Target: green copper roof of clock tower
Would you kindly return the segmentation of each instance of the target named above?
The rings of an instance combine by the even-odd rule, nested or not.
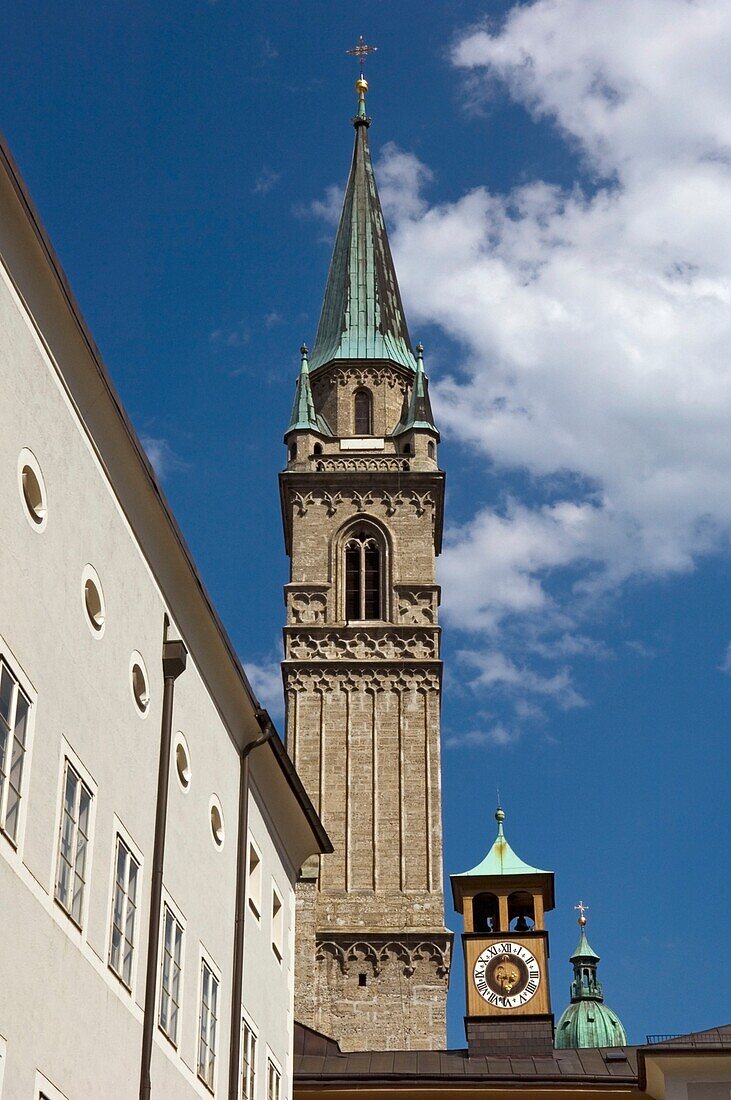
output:
[[[478,877],[487,877],[507,875],[549,875],[553,872],[543,870],[527,864],[512,850],[504,834],[503,825],[505,818],[505,812],[499,806],[495,814],[495,818],[498,823],[498,834],[490,850],[480,863],[470,870],[458,875],[449,876],[453,878]]]

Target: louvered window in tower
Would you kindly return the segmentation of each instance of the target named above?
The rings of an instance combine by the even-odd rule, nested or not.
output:
[[[378,620],[382,619],[381,592],[381,551],[377,540],[364,530],[348,539],[345,548],[345,605],[346,619],[350,621]]]
[[[371,392],[365,389],[356,391],[354,399],[354,410],[355,436],[367,436],[373,434],[372,401],[372,397]]]

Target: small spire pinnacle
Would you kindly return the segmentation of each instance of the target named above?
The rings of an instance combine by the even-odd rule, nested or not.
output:
[[[498,836],[500,837],[504,836],[503,829],[503,823],[506,816],[504,811],[499,804],[494,815],[498,825]]]
[[[587,923],[586,912],[590,906],[584,904],[582,900],[573,908],[579,912],[578,923],[583,930]]]
[[[416,370],[409,401],[401,420],[392,434],[398,435],[405,431],[413,429],[426,429],[436,434],[438,439],[439,434],[435,424],[428,393],[428,385],[424,369],[424,348],[420,342],[416,347]]]
[[[368,83],[364,75],[364,65],[367,58],[370,53],[376,52],[377,47],[366,43],[364,38],[361,34],[356,46],[346,51],[346,53],[357,58],[360,68],[359,76],[355,83],[355,89],[358,95],[358,110],[353,124],[357,127],[361,125],[369,126],[371,121],[367,116],[365,96],[368,90]]]
[[[300,369],[296,384],[294,401],[287,433],[297,430],[314,431],[326,436],[332,435],[328,424],[323,417],[316,412],[311,388],[309,370],[309,351],[307,345],[303,343],[300,348],[301,360]]]

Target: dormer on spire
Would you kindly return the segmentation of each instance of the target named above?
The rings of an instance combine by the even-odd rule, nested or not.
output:
[[[297,380],[292,411],[288,427],[285,433],[285,438],[290,432],[299,430],[316,432],[323,435],[331,436],[332,432],[325,419],[316,412],[310,383],[309,373],[308,348],[304,343],[300,349],[301,355],[301,361],[300,372]]]
[[[358,110],[353,122],[356,130],[353,156],[327,281],[321,314],[310,363],[312,371],[336,360],[386,360],[415,372],[416,367],[373,170],[368,140],[369,120],[365,100],[368,84],[361,72],[355,88],[358,94]],[[362,59],[365,43],[352,52]]]

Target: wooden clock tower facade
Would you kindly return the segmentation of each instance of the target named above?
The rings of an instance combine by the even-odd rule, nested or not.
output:
[[[547,1054],[553,1048],[553,1026],[548,969],[548,934],[544,925],[544,914],[554,908],[554,873],[529,866],[517,857],[508,844],[503,831],[504,812],[499,808],[495,815],[498,822],[498,835],[491,849],[481,863],[470,871],[451,877],[455,907],[464,917],[463,947],[466,972],[466,1031],[470,1054]]]

